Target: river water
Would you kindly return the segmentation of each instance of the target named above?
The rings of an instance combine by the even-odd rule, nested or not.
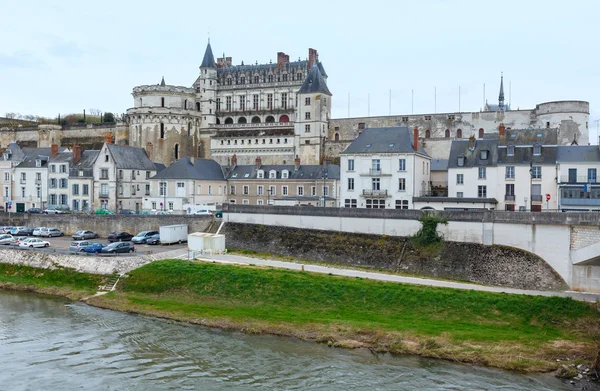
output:
[[[95,308],[83,304],[37,295],[0,291],[0,390],[304,390],[574,390],[574,386],[560,381],[549,375],[524,375],[415,357],[374,355],[367,350],[348,350],[332,348],[319,344],[271,336],[255,336],[194,326],[188,326]]]

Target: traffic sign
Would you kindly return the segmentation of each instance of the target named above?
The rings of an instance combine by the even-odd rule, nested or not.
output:
[[[547,193],[546,196],[546,201],[550,201],[551,197],[550,193]]]
[[[12,206],[12,202],[10,201],[7,203],[9,208]]]

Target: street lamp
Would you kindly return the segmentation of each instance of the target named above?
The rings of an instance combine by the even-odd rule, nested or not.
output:
[[[532,211],[533,199],[533,188],[532,190],[534,172],[533,167],[533,163],[531,159],[530,163],[530,167],[529,171],[530,175],[530,212]]]
[[[326,185],[326,180],[328,177],[328,169],[324,167],[322,175],[323,179],[323,186],[322,190],[323,200],[323,207],[326,207],[325,188],[326,188],[325,183]]]
[[[272,193],[272,189],[270,188],[266,190],[268,198],[267,203],[268,206],[271,205],[270,202],[270,197]]]

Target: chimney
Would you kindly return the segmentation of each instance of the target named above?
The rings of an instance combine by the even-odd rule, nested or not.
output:
[[[500,138],[504,138],[505,136],[505,126],[502,122],[499,126],[499,134]]]
[[[296,155],[296,157],[294,161],[294,167],[295,171],[297,171],[299,170],[301,161],[298,155]]]
[[[419,130],[418,132],[418,127],[414,127],[413,134],[413,148],[416,153],[418,150],[419,145],[418,140]]]
[[[234,154],[231,160],[231,165],[234,167],[238,166],[237,165],[237,156],[238,155]]]
[[[324,170],[325,169],[326,169],[328,165],[328,157],[326,156],[324,156],[322,165]]]
[[[255,163],[256,169],[260,169],[260,168],[262,164],[260,156],[257,156],[256,161],[255,159]]]
[[[74,164],[79,162],[81,158],[82,150],[81,145],[77,144],[72,147],[73,159]]]
[[[194,156],[190,156],[189,159],[191,163],[191,164],[195,166],[195,158]]]
[[[469,139],[469,144],[468,146],[469,150],[474,150],[475,148],[475,142],[476,140],[474,135],[471,135]]]
[[[316,62],[318,62],[318,54],[317,50],[310,48],[309,48],[308,67],[309,71]]]
[[[108,144],[112,144],[113,142],[113,138],[112,134],[108,133],[105,133],[105,142]]]
[[[147,142],[146,147],[146,153],[148,156],[150,160],[152,160],[153,144],[151,142]]]
[[[58,145],[54,143],[51,146],[51,157],[54,157],[58,152]]]

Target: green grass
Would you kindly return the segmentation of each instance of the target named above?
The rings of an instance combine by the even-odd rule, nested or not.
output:
[[[65,293],[65,291],[94,293],[103,280],[102,276],[86,274],[77,272],[71,269],[62,268],[53,270],[35,268],[31,267],[0,263],[0,284],[8,285],[13,284],[18,288],[22,288],[26,287],[30,290],[36,290],[43,291],[49,289],[60,288]]]
[[[600,323],[600,315],[588,304],[564,298],[514,295],[407,285],[280,270],[167,260],[148,264],[130,273],[121,286],[122,292],[149,295],[132,299],[161,311],[177,311],[211,317],[225,317],[235,320],[251,319],[272,322],[284,322],[298,325],[315,323],[324,324],[342,323],[360,329],[406,332],[424,336],[447,336],[454,340],[487,341],[518,341],[530,344],[557,339],[588,338],[583,335],[576,336],[573,324],[584,319],[595,324]]]

